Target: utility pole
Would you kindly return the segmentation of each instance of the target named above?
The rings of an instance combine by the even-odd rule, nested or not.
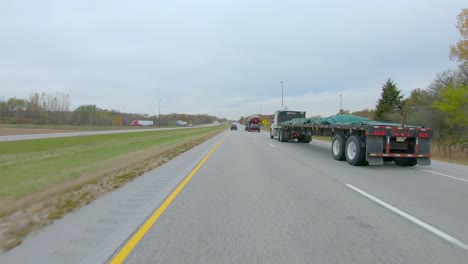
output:
[[[160,120],[160,111],[161,99],[159,99],[159,108],[158,119],[158,123],[159,129],[161,127]]]
[[[283,107],[283,81],[281,81],[282,91],[282,109]]]

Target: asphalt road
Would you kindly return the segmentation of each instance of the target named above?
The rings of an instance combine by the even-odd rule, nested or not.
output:
[[[332,159],[328,142],[319,141],[308,144],[298,143],[282,143],[269,138],[268,133],[248,133],[240,126],[238,131],[227,132],[225,139],[126,258],[125,263],[434,263],[468,263],[468,167],[434,161],[431,166],[400,167],[390,163],[380,166],[356,167]],[[173,160],[46,228],[10,252],[0,255],[0,263],[103,263],[110,258],[156,209],[175,187],[221,138],[217,137],[185,153]]]
[[[283,143],[270,139],[267,133],[251,133],[240,130],[231,133],[126,259],[126,263],[468,263],[468,167],[435,162],[432,166],[408,168],[388,164],[376,167],[351,167],[347,163],[333,160],[327,143],[312,144],[294,143]],[[367,197],[355,190],[362,191],[408,214],[403,216]]]
[[[145,129],[139,129],[117,130],[91,131],[70,132],[56,133],[35,134],[17,135],[10,135],[0,136],[0,142],[10,141],[29,140],[37,139],[54,138],[70,137],[83,136],[93,135],[112,134],[127,133],[142,132],[160,130],[186,129],[213,126],[216,124],[205,124],[207,125],[202,125],[191,127],[181,127],[159,128],[154,127]]]

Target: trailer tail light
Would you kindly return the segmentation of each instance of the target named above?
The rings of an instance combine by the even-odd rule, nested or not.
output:
[[[407,137],[408,136],[409,138],[409,134],[401,133],[395,133],[395,137]]]
[[[419,138],[429,138],[430,137],[429,133],[423,132],[419,132],[418,135]]]
[[[384,130],[374,130],[373,133],[374,136],[386,136],[387,134],[388,133]]]

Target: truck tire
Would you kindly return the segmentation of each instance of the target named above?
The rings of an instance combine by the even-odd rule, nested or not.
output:
[[[300,142],[305,143],[310,143],[311,139],[311,137],[307,135],[302,135],[304,136],[301,136]]]
[[[394,163],[399,166],[415,166],[417,163],[417,159],[415,158],[394,158]]]
[[[272,129],[270,129],[270,138],[273,139],[274,137]]]
[[[342,161],[346,159],[345,154],[346,141],[346,137],[343,135],[335,135],[333,138],[332,143],[331,150],[333,158],[336,160]]]
[[[357,166],[365,165],[366,162],[365,157],[365,148],[361,147],[363,142],[361,138],[356,136],[351,136],[347,139],[346,143],[345,152],[345,156],[347,161],[350,165]]]
[[[282,142],[282,130],[280,130],[282,129],[278,130],[278,141]]]

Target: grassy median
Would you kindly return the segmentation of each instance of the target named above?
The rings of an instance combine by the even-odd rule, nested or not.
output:
[[[90,202],[105,193],[113,190],[136,177],[163,164],[169,160],[225,130],[226,126],[215,127],[182,129],[100,135],[5,142],[0,142],[0,215],[3,225],[0,225],[0,234],[1,246],[7,249],[18,245],[26,235],[78,208]]]

